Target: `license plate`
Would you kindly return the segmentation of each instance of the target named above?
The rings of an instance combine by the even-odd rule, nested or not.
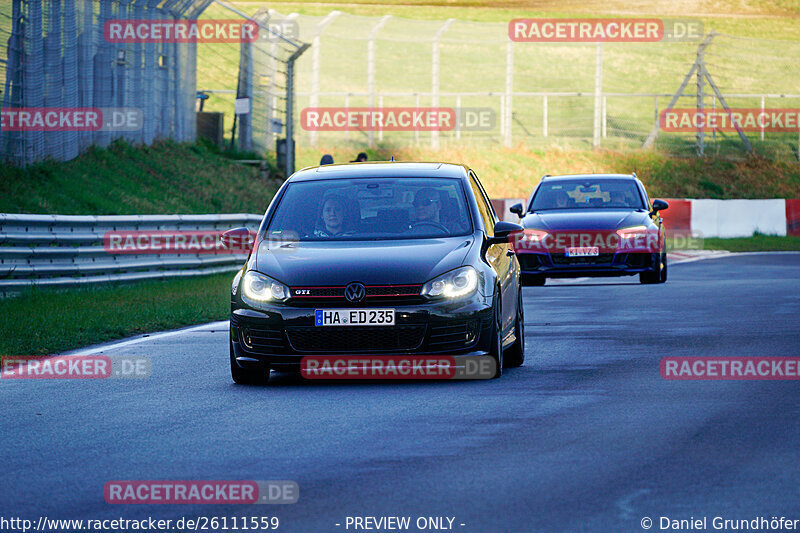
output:
[[[599,256],[599,247],[571,247],[567,249],[565,253],[566,257],[580,257],[595,256]]]
[[[395,325],[395,314],[394,309],[326,309],[322,310],[318,309],[315,312],[315,326],[391,326]]]

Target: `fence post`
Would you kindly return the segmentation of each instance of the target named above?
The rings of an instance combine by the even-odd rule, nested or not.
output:
[[[704,86],[705,76],[704,53],[706,43],[705,42],[698,47],[696,63],[697,67],[696,78],[696,85],[697,89],[696,98],[696,112],[698,116],[702,116],[704,105]],[[705,140],[704,128],[701,126],[697,128],[696,138],[697,146],[697,154],[700,158],[704,156]]]
[[[461,97],[459,94],[456,98],[456,115],[457,119],[456,128],[456,139],[460,140],[461,136],[461,126],[460,121],[462,104],[461,103]]]
[[[294,99],[294,67],[296,59],[301,55],[309,48],[310,44],[303,44],[288,58],[287,63],[286,96],[286,150],[285,173],[285,178],[288,179],[290,175],[294,173],[295,165],[294,136],[293,111]]]
[[[607,96],[603,95],[602,100],[602,137],[605,138],[607,137]]]
[[[324,31],[341,13],[340,11],[332,11],[316,26],[314,36],[312,42],[312,68],[311,93],[309,105],[313,108],[319,106],[319,90],[321,42],[321,36]],[[309,132],[309,142],[311,146],[316,146],[318,141],[318,133],[315,129]]]
[[[594,94],[594,116],[593,139],[593,147],[599,147],[601,143],[601,117],[602,95],[602,42],[597,42],[596,61],[595,87]]]
[[[543,97],[543,128],[542,126],[543,137],[548,137],[548,95],[545,94]]]
[[[278,104],[276,92],[277,92],[275,79],[277,74],[277,51],[278,49],[277,44],[273,39],[270,43],[267,95],[267,110],[266,114],[267,128],[267,150],[277,150],[276,143],[278,134],[275,130],[275,122],[278,118],[276,114]]]
[[[760,134],[760,140],[764,142],[765,136],[765,132],[763,124],[763,122],[760,117],[759,123],[760,122],[761,123]],[[761,99],[761,109],[762,117],[765,110],[765,98],[762,94]]]
[[[368,81],[369,103],[369,108],[374,108],[375,104],[375,73],[376,67],[375,63],[376,59],[375,56],[376,38],[378,33],[391,18],[391,15],[384,15],[372,29],[369,35],[368,46]],[[374,128],[370,126],[369,135],[369,146],[374,148],[375,142]]]
[[[347,112],[349,117],[349,109],[350,105],[349,101],[350,97],[349,93],[345,95],[344,105]],[[349,142],[349,138],[350,134],[349,131],[349,127],[345,129],[345,140]]]
[[[415,128],[414,130],[414,134],[415,144],[417,147],[419,144],[419,140],[420,136],[419,133],[419,129]],[[418,110],[420,106],[420,95],[419,93],[415,93],[415,109]]]
[[[659,115],[658,96],[654,96],[654,128],[656,132],[659,127]]]
[[[512,121],[513,115],[512,111],[513,107],[512,103],[514,62],[513,45],[513,41],[508,40],[506,47],[506,66],[505,89],[505,124],[506,130],[504,136],[504,145],[509,148],[512,146]]]
[[[442,35],[455,20],[451,18],[446,21],[439,28],[434,35],[432,45],[432,107],[437,108],[440,104],[440,40]],[[431,130],[431,149],[439,149],[439,130]]]
[[[380,97],[379,95],[379,100],[378,107],[380,108],[381,112],[383,111],[384,103],[384,98],[382,94]],[[381,128],[378,133],[378,138],[381,143],[383,140],[383,128]]]

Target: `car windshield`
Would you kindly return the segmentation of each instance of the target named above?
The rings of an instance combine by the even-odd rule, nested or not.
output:
[[[581,180],[555,180],[551,182],[545,181],[539,188],[533,200],[532,207],[533,211],[557,209],[594,209],[611,208],[644,209],[644,204],[636,183],[629,179],[607,179],[599,180],[583,179]]]
[[[472,233],[472,225],[461,180],[449,178],[362,178],[358,179],[330,179],[290,183],[283,194],[267,229],[268,238],[283,237],[302,241],[343,240],[373,240],[414,239],[466,235]]]

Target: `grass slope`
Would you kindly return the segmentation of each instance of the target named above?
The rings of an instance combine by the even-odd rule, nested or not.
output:
[[[233,273],[209,276],[161,281],[151,281],[115,286],[106,285],[60,291],[40,289],[32,289],[15,298],[0,299],[0,355],[44,355],[129,336],[140,333],[171,329],[204,322],[225,319],[229,311],[229,291]]]
[[[267,186],[254,168],[235,163],[213,148],[204,144],[180,144],[166,140],[149,147],[135,147],[123,142],[116,142],[107,149],[93,148],[73,161],[62,163],[51,161],[24,168],[0,164],[0,213],[97,214],[183,214],[216,213],[263,213],[276,190],[273,186]]]
[[[528,196],[544,174],[560,174],[589,172],[636,173],[643,181],[652,197],[732,199],[737,198],[800,198],[800,165],[796,162],[755,158],[733,161],[708,157],[704,159],[671,157],[657,151],[565,150],[532,150],[523,146],[511,149],[493,146],[446,147],[436,151],[424,148],[410,147],[395,148],[384,146],[375,150],[367,150],[370,160],[388,160],[393,156],[400,161],[445,161],[465,164],[474,169],[487,189],[488,194],[495,198],[519,198]],[[298,167],[318,165],[320,154],[331,153],[337,162],[351,160],[357,152],[364,149],[362,145],[351,144],[316,148],[298,147]]]

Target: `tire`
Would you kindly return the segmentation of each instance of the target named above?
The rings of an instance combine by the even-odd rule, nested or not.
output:
[[[665,251],[662,255],[662,266],[660,278],[659,283],[666,283],[668,275],[667,255]]]
[[[525,356],[524,321],[524,311],[522,299],[522,291],[520,287],[518,299],[518,309],[514,328],[516,340],[512,346],[507,349],[503,355],[503,364],[505,368],[515,368],[523,365]]]
[[[241,368],[236,362],[233,353],[233,347],[230,345],[230,357],[231,375],[234,382],[240,385],[266,385],[269,380],[269,367],[263,365],[253,369]]]
[[[494,359],[496,366],[495,374],[491,379],[496,379],[502,376],[503,362],[502,335],[500,326],[501,322],[500,303],[499,297],[495,296],[495,303],[493,307],[494,311],[494,317],[490,335],[490,356]]]
[[[524,279],[520,282],[524,281],[523,286],[545,286],[547,278],[543,276],[539,275],[531,274],[525,274]]]
[[[643,272],[639,274],[639,279],[641,284],[653,284],[662,283],[661,279],[662,277],[663,264],[662,261],[665,261],[665,254],[661,254],[656,270],[653,272]]]

